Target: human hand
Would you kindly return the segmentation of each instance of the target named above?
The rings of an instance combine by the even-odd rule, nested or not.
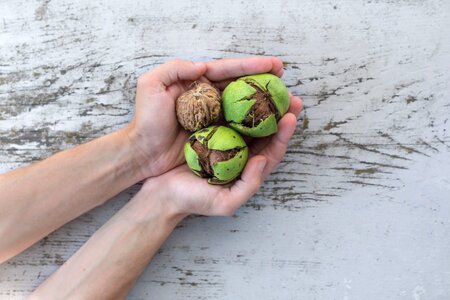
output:
[[[302,102],[300,98],[290,95],[290,109],[279,122],[279,131],[273,136],[261,139],[255,139],[249,144],[250,158],[239,180],[228,186],[211,185],[204,179],[198,177],[184,164],[160,176],[148,179],[144,184],[141,192],[151,197],[153,201],[160,201],[171,216],[185,216],[190,214],[213,215],[230,215],[258,191],[263,181],[282,160],[286,151],[289,141],[295,130],[298,116],[302,109]]]
[[[135,150],[134,155],[140,168],[143,178],[160,175],[184,163],[183,148],[189,134],[177,123],[175,108],[176,99],[186,90],[193,81],[200,81],[212,83],[221,90],[230,82],[237,77],[260,73],[272,73],[280,77],[283,72],[283,65],[281,60],[271,57],[252,57],[254,58],[216,60],[207,63],[176,60],[166,63],[143,75],[139,78],[137,86],[135,116],[126,131]]]

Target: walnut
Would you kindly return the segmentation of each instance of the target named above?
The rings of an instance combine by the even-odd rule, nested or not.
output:
[[[236,179],[244,169],[248,159],[248,148],[244,140],[240,134],[230,128],[222,126],[210,126],[194,133],[189,137],[189,141],[184,145],[184,151],[186,162],[195,175],[208,179],[209,184],[226,184]]]
[[[176,112],[178,120],[182,127],[189,131],[196,131],[206,127],[216,122],[220,115],[221,111],[221,101],[220,92],[210,84],[194,82],[194,87],[182,94],[176,101]]]
[[[286,86],[282,80],[273,74],[258,74],[239,78],[227,85],[222,94],[222,107],[224,112],[224,116],[230,127],[242,134],[252,137],[265,137],[273,134],[278,131],[278,122],[284,114],[288,111],[290,103],[290,97]]]

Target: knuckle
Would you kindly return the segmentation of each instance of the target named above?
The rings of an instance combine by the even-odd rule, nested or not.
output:
[[[140,89],[144,89],[149,92],[153,93],[157,93],[164,92],[166,88],[164,84],[150,72],[148,72],[138,77],[137,82],[137,88]]]

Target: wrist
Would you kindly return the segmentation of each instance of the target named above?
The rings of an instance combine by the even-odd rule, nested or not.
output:
[[[176,225],[189,215],[179,210],[170,200],[167,195],[167,190],[152,179],[151,180],[147,180],[141,189],[129,203],[130,208],[128,216],[135,222],[146,224],[156,220],[166,226],[164,227],[173,229]]]
[[[141,176],[141,180],[154,176],[150,170],[151,162],[148,154],[140,141],[145,140],[141,133],[137,131],[133,120],[129,125],[122,130],[125,137],[126,142],[129,146],[130,154],[134,161],[135,167]]]
[[[129,160],[136,177],[136,183],[145,179],[151,176],[147,170],[147,166],[149,166],[149,162],[147,157],[143,151],[142,151],[137,142],[138,138],[134,132],[132,126],[130,125],[118,131],[117,133],[120,137],[118,142],[126,149]]]

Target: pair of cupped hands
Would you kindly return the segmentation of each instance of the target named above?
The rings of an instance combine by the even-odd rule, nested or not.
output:
[[[154,196],[154,191],[158,189],[158,195],[174,213],[182,215],[196,214],[207,215],[230,215],[258,191],[263,181],[280,162],[284,157],[289,141],[295,130],[298,116],[302,109],[302,102],[300,98],[290,94],[290,109],[278,122],[278,132],[272,136],[251,141],[249,147],[250,158],[240,178],[233,183],[225,186],[211,185],[204,179],[198,177],[191,172],[185,163],[183,151],[183,147],[190,133],[186,131],[178,124],[175,111],[176,99],[195,81],[211,83],[221,90],[230,82],[238,77],[261,73],[271,73],[281,78],[283,71],[283,64],[280,59],[272,57],[253,57],[240,59],[225,59],[206,62],[195,62],[183,60],[170,61],[139,77],[137,87],[135,116],[125,131],[134,149],[134,156],[142,178],[147,178],[141,191],[145,193],[147,191]]]

